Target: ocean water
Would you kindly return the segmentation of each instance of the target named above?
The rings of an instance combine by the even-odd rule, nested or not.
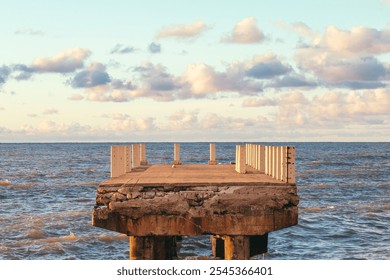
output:
[[[129,259],[129,244],[127,236],[91,226],[91,219],[98,183],[109,178],[110,143],[51,143],[47,144],[0,144],[0,259],[32,259],[36,260],[65,259]],[[310,259],[390,259],[390,143],[273,143],[294,145],[296,149],[296,170],[299,199],[299,225],[269,233],[269,252],[255,258],[272,260],[277,259],[299,260]],[[208,236],[184,238],[180,245],[179,257],[211,256],[211,247]],[[181,158],[184,163],[206,163],[209,156],[208,143],[181,143]],[[173,143],[147,143],[147,156],[149,163],[170,163],[173,158]],[[227,163],[235,159],[235,143],[217,143],[217,158],[219,162]]]

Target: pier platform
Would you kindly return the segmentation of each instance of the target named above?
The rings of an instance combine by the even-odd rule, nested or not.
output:
[[[215,146],[210,148],[210,162],[203,164],[183,164],[180,160],[177,145],[173,162],[169,164],[148,165],[145,157],[144,146],[135,149],[127,147],[113,148],[111,154],[112,178],[99,184],[92,220],[92,225],[129,235],[130,243],[130,259],[173,259],[177,257],[176,241],[180,236],[211,235],[213,257],[223,259],[248,259],[258,254],[267,252],[268,233],[277,230],[297,224],[298,218],[297,206],[299,201],[292,165],[295,154],[292,149],[280,147],[271,152],[266,146],[254,145],[237,147],[236,164],[218,164],[215,155]],[[136,155],[130,155],[135,151]]]

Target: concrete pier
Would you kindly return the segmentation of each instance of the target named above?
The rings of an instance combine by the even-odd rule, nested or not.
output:
[[[95,226],[122,233],[128,234],[130,243],[130,259],[173,259],[177,258],[176,245],[176,237],[181,236],[210,235],[213,257],[223,259],[248,259],[256,255],[267,252],[268,233],[283,228],[296,225],[298,220],[298,198],[292,157],[287,157],[290,147],[286,147],[286,158],[283,162],[283,147],[280,147],[280,159],[268,156],[266,151],[273,150],[261,145],[243,146],[236,146],[236,164],[187,164],[180,161],[180,145],[174,145],[174,161],[181,163],[172,168],[172,164],[160,164],[144,166],[136,171],[129,171],[112,178],[100,184],[96,196],[96,204],[91,222]],[[267,175],[262,171],[267,165],[281,171],[272,175]],[[212,148],[210,144],[210,160],[212,160]],[[120,159],[119,161],[127,165],[126,160]]]

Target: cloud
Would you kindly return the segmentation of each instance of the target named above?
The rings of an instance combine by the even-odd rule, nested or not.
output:
[[[111,51],[110,53],[113,54],[126,54],[131,53],[135,51],[135,48],[130,46],[124,46],[120,44],[117,44]]]
[[[166,67],[159,64],[155,65],[151,63],[145,63],[140,66],[135,68],[134,71],[139,73],[141,77],[141,81],[143,82],[143,86],[147,89],[153,91],[171,91],[176,89],[181,86],[177,82],[174,76],[168,73]]]
[[[251,60],[243,61],[237,61],[227,65],[224,70],[218,70],[214,67],[203,63],[189,64],[184,72],[179,75],[174,75],[168,72],[168,69],[164,65],[145,62],[133,69],[133,74],[132,81],[112,80],[105,79],[103,83],[91,83],[99,86],[88,91],[88,100],[95,101],[106,102],[110,101],[121,102],[129,101],[138,98],[151,98],[158,101],[171,101],[179,99],[200,98],[217,98],[221,95],[225,94],[238,95],[254,95],[262,92],[264,87],[272,88],[295,87],[310,87],[315,86],[315,83],[296,73],[291,66],[283,62],[277,57],[271,53],[260,56],[254,56]],[[85,87],[89,83],[78,83]],[[82,71],[82,77],[88,76]],[[73,87],[77,84],[72,81]]]
[[[256,18],[250,17],[242,20],[237,23],[229,35],[222,39],[222,41],[230,43],[248,44],[259,43],[263,42],[265,40],[265,36],[262,31],[258,28],[256,22]]]
[[[38,58],[34,60],[30,67],[34,72],[41,72],[64,73],[69,73],[81,68],[84,66],[84,60],[91,55],[91,51],[86,49],[78,48],[72,48],[74,49],[69,49],[65,51],[58,53],[52,57],[46,57]]]
[[[161,45],[157,43],[152,42],[148,47],[149,52],[152,53],[160,53],[161,51]]]
[[[123,115],[122,118],[117,118],[113,120],[110,124],[110,130],[114,131],[127,132],[147,131],[156,130],[157,128],[155,124],[155,119],[150,117],[148,118],[141,118],[135,119],[127,115]]]
[[[299,63],[299,66],[307,70],[312,71],[315,75],[329,84],[335,84],[349,82],[376,82],[386,78],[389,68],[379,61],[374,57],[343,58],[330,53],[311,48],[304,48],[297,51],[296,58]]]
[[[163,27],[158,33],[157,36],[158,39],[170,38],[172,37],[178,39],[189,39],[197,37],[206,30],[208,29],[207,25],[202,21],[196,21],[190,24],[180,24]]]
[[[82,100],[84,99],[83,95],[79,94],[74,94],[68,98],[69,100],[78,101]]]
[[[333,52],[348,56],[353,55],[368,55],[386,53],[390,53],[390,29],[389,27],[382,30],[364,27],[354,27],[350,30],[342,30],[331,24],[327,29],[322,39],[322,43],[326,46],[327,49]]]
[[[4,65],[0,67],[0,86],[6,82],[8,78],[11,73],[11,71],[10,67]]]
[[[299,88],[314,87],[318,86],[318,83],[310,80],[301,75],[299,75],[295,73],[291,73],[291,74],[280,77],[277,78],[265,86],[265,87],[274,88]]]
[[[106,73],[106,68],[103,64],[99,63],[93,63],[89,65],[87,69],[82,71],[78,72],[75,76],[70,82],[71,86],[75,88],[90,88],[104,85],[108,84],[111,80],[107,72]]]
[[[14,32],[15,35],[23,35],[40,36],[44,36],[45,34],[45,32],[39,30],[29,29],[20,29]]]
[[[283,75],[288,73],[292,70],[290,66],[286,65],[284,65],[279,61],[271,61],[269,62],[261,62],[257,63],[250,68],[250,69],[245,72],[247,76],[259,79],[268,79],[277,76]]]
[[[245,107],[260,107],[271,106],[275,106],[277,105],[277,101],[273,99],[264,97],[258,98],[250,97],[252,98],[245,99],[243,102],[242,106]]]
[[[284,94],[280,96],[269,97],[251,98],[244,100],[242,107],[261,107],[268,106],[272,108],[271,118],[270,121],[281,129],[295,129],[299,128],[310,129],[326,129],[345,128],[354,125],[372,124],[374,122],[377,124],[385,124],[386,121],[390,121],[390,89],[376,89],[374,90],[360,90],[347,92],[331,91],[317,95],[305,95],[300,92],[293,92]]]

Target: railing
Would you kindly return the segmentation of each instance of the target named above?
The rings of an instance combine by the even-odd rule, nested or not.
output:
[[[270,146],[254,144],[236,145],[236,164],[235,168],[238,173],[246,173],[248,166],[275,179],[294,185],[295,183],[295,147],[287,146]],[[145,144],[133,144],[130,146],[111,146],[111,177],[117,177],[127,173],[134,169],[143,165],[147,165]],[[181,165],[180,154],[180,144],[174,144],[174,156],[173,165]],[[217,164],[215,144],[210,144],[210,159],[208,164],[212,165]]]
[[[236,171],[239,173],[246,173],[246,167],[248,166],[257,170],[278,180],[291,184],[295,184],[295,147],[287,146],[270,146],[254,144],[247,144],[242,146],[238,145],[236,147]]]

